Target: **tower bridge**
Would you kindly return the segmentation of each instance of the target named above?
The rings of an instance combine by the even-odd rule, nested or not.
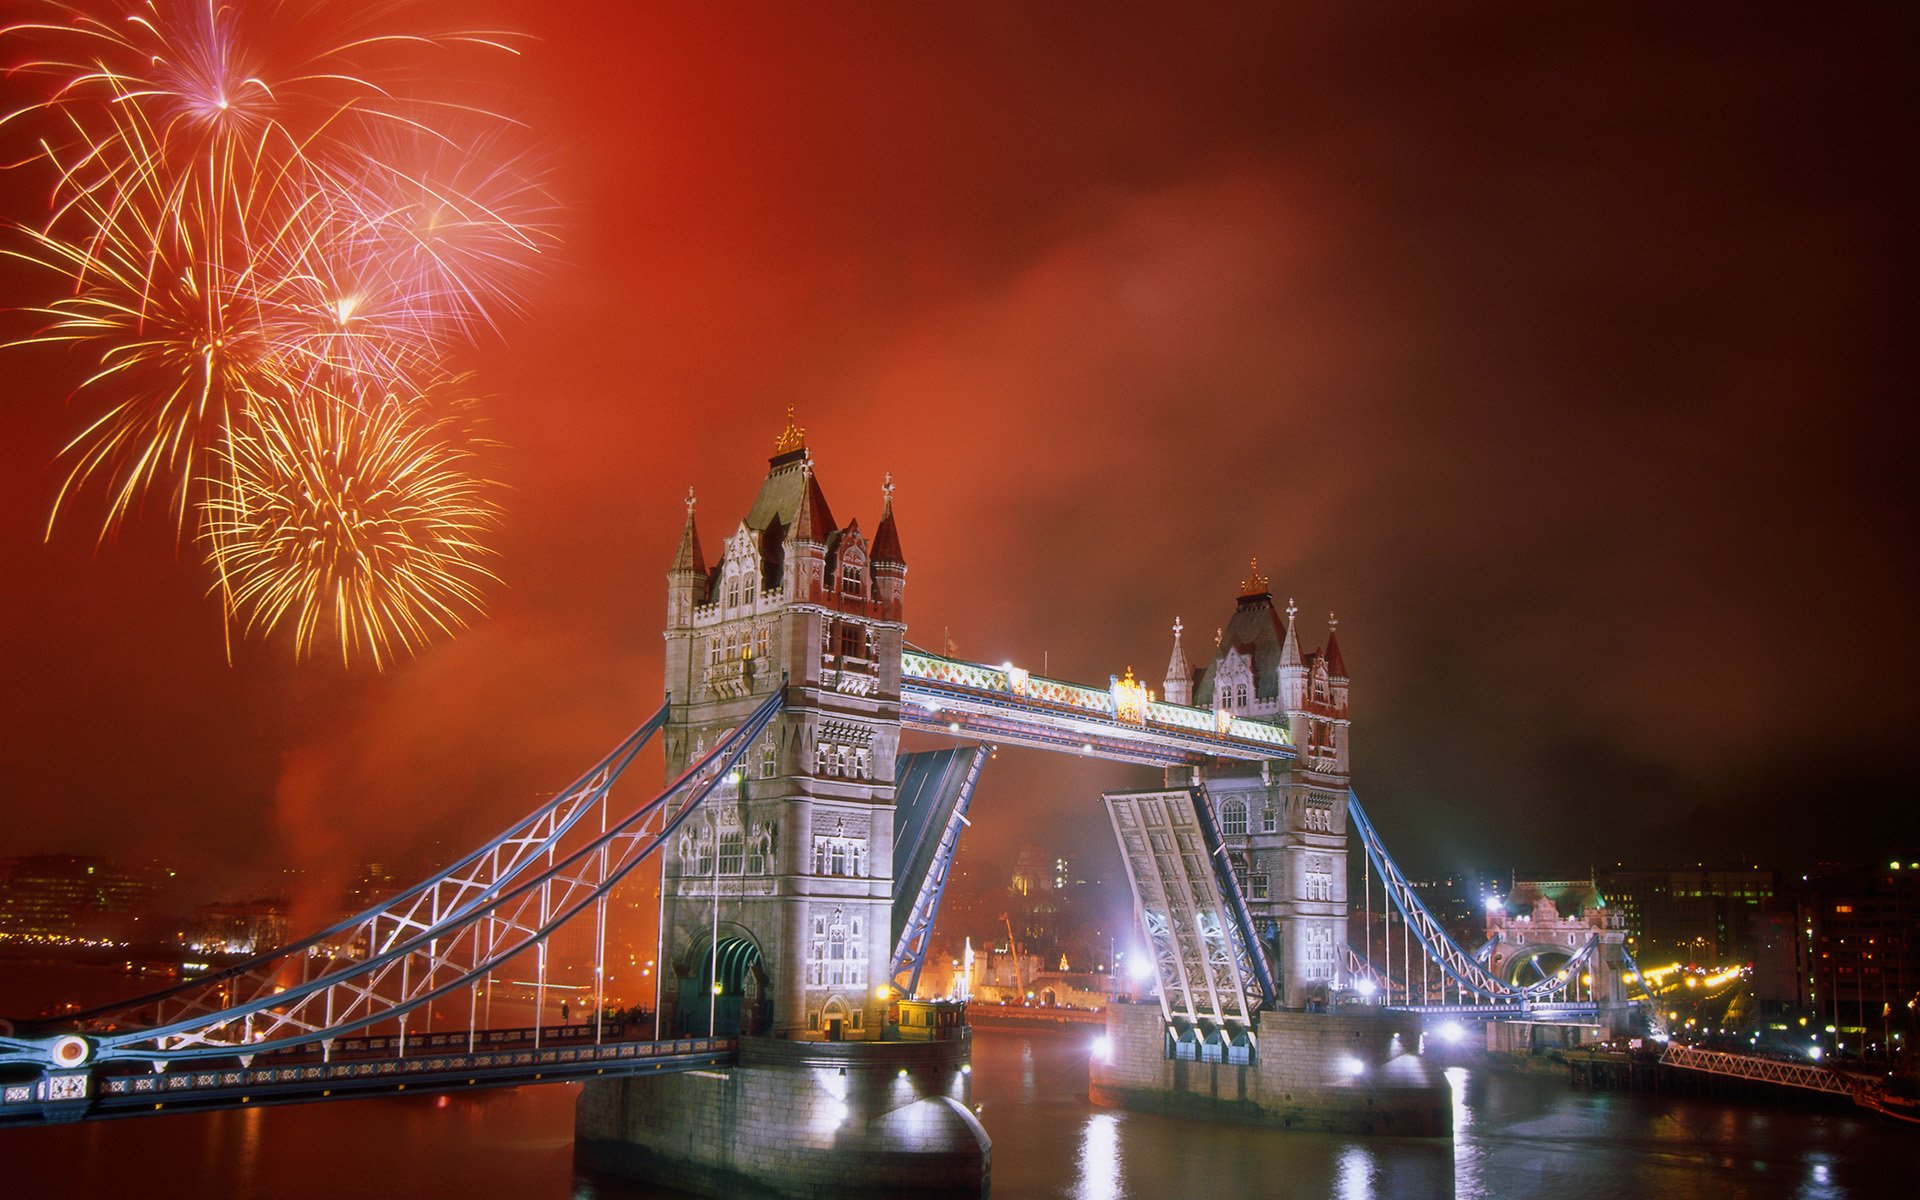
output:
[[[582,1160],[696,1189],[832,1181],[845,1193],[979,1194],[988,1159],[986,1136],[969,1110],[968,1032],[945,1011],[914,996],[971,798],[994,746],[1024,747],[1159,768],[1158,786],[1105,797],[1157,975],[1157,1005],[1114,1005],[1108,1056],[1093,1067],[1096,1098],[1164,1107],[1198,1104],[1223,1084],[1195,1071],[1238,1071],[1238,1094],[1280,1123],[1420,1133],[1446,1132],[1445,1090],[1419,1060],[1421,1017],[1451,1011],[1489,1018],[1624,1009],[1631,959],[1606,923],[1537,927],[1531,973],[1464,952],[1420,901],[1351,790],[1347,668],[1331,616],[1324,646],[1303,650],[1296,606],[1277,607],[1267,579],[1251,568],[1208,662],[1192,664],[1178,622],[1160,695],[1128,672],[1098,687],[930,653],[906,643],[906,561],[888,479],[872,534],[835,518],[791,413],[756,497],[707,559],[691,494],[667,581],[664,705],[573,784],[461,860],[401,894],[317,933],[199,980],[53,1023],[0,1026],[0,1122],[77,1120],[177,1108],[338,1099],[386,1088],[485,1086],[585,1077],[577,1133]],[[601,1000],[609,893],[649,860],[661,871],[659,992],[651,1024],[608,1023]],[[551,935],[586,925],[597,948],[590,1022],[502,1032],[491,1020],[495,983],[507,966],[534,977],[536,1012],[546,1012]],[[618,787],[642,749],[658,740],[667,766],[664,788]],[[906,728],[958,742],[950,749],[902,752]],[[1359,903],[1349,895],[1348,848],[1361,843]]]

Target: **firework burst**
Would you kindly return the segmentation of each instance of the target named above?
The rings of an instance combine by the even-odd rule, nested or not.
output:
[[[544,241],[547,207],[524,159],[506,147],[508,121],[465,105],[419,98],[408,64],[421,53],[479,46],[510,49],[498,34],[464,33],[427,37],[374,30],[349,6],[314,0],[238,5],[212,0],[49,1],[45,19],[0,28],[0,45],[25,44],[34,52],[10,73],[49,81],[41,100],[0,118],[0,130],[35,139],[25,164],[50,168],[49,210],[11,253],[58,273],[61,293],[34,309],[47,323],[19,344],[67,344],[98,362],[75,394],[100,406],[63,453],[69,464],[48,531],[86,490],[105,488],[104,539],[154,487],[169,483],[177,528],[196,520],[232,613],[251,632],[293,622],[298,651],[308,653],[322,628],[340,636],[343,655],[383,662],[478,608],[476,555],[493,509],[444,418],[408,409],[448,380],[447,357],[511,308]],[[341,517],[300,527],[295,482],[312,505],[382,503],[388,524],[357,525]],[[429,535],[426,513],[453,514],[472,503],[457,536]],[[307,34],[357,26],[353,36],[311,54]],[[307,558],[285,552],[289,528],[316,529]],[[369,529],[405,529],[398,542],[367,542]],[[310,599],[322,584],[334,589],[326,615]],[[351,484],[328,473],[360,462]],[[323,434],[349,439],[328,456]]]
[[[475,477],[459,431],[448,418],[424,419],[409,407],[381,400],[361,409],[332,397],[309,398],[255,409],[212,454],[221,469],[209,478],[200,535],[218,571],[225,600],[248,634],[291,624],[297,657],[310,654],[319,642],[337,643],[344,664],[362,656],[383,667],[401,651],[413,652],[437,633],[453,632],[482,610],[482,586],[495,577],[479,563],[487,553],[482,539],[499,518],[493,486]]]

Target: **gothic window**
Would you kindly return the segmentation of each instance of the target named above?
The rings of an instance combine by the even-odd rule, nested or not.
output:
[[[870,750],[864,749],[857,749],[854,753],[854,771],[857,778],[863,779],[872,779]]]
[[[763,626],[757,632],[757,656],[763,659],[768,658],[771,652],[771,635],[770,628]]]
[[[1264,900],[1269,897],[1269,875],[1263,870],[1251,872],[1247,880],[1247,891],[1249,899]]]
[[[837,876],[843,876],[847,874],[847,848],[843,843],[836,841],[829,846],[829,874]]]
[[[738,875],[743,872],[744,860],[744,842],[742,834],[737,831],[730,831],[722,834],[720,838],[719,859],[719,872],[724,875]]]
[[[718,666],[722,660],[723,650],[721,640],[717,637],[710,640],[708,644],[710,665]]]
[[[1261,821],[1261,832],[1268,834],[1277,832],[1278,818],[1277,806],[1270,801],[1263,806]]]
[[[841,565],[841,591],[848,596],[859,597],[862,593],[863,581],[861,568],[859,562],[847,561]]]
[[[740,599],[739,581],[737,576],[729,575],[725,582],[724,594],[725,598],[724,603],[729,608],[738,606]]]
[[[711,875],[714,865],[714,844],[709,830],[702,829],[696,844],[695,874],[703,876]]]
[[[726,635],[725,646],[725,660],[731,662],[739,659],[740,642],[738,633],[730,633]]]
[[[1234,703],[1237,708],[1245,708],[1248,703],[1248,690],[1245,684],[1239,684],[1235,686],[1235,694]]]
[[[865,656],[866,641],[862,627],[855,623],[842,622],[840,628],[839,654],[845,657],[858,658]]]
[[[1237,797],[1224,802],[1221,808],[1221,817],[1223,833],[1231,837],[1245,837],[1248,831],[1248,818],[1247,807],[1244,801]]]
[[[1330,901],[1332,897],[1332,875],[1326,871],[1311,871],[1305,872],[1305,884],[1306,894],[1304,898],[1310,901]]]

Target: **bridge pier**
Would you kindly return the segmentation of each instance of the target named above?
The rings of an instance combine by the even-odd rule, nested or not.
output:
[[[971,1111],[970,1036],[935,1042],[818,1042],[743,1038],[738,1066],[669,1075],[595,1079],[587,1083],[577,1104],[575,1154],[580,1167],[602,1175],[645,1181],[705,1196],[831,1197],[844,1200],[905,1196],[977,1200],[987,1194],[991,1143]]]
[[[1451,1136],[1452,1106],[1450,1085],[1420,1053],[1420,1022],[1416,1016],[1379,1010],[1333,1014],[1269,1011],[1258,1014],[1256,1050],[1250,1063],[1210,1062],[1169,1056],[1165,1023],[1158,1006],[1117,1004],[1108,1007],[1109,1054],[1090,1063],[1090,1098],[1101,1105],[1211,1119],[1225,1119],[1299,1130],[1403,1136]]]

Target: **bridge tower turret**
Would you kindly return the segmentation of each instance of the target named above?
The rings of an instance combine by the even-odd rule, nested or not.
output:
[[[870,547],[855,521],[839,527],[814,474],[814,461],[790,410],[758,495],[711,567],[702,559],[691,513],[668,578],[666,679],[673,706],[664,734],[667,776],[674,779],[773,691],[785,687],[787,707],[678,835],[663,865],[661,1004],[667,1029],[690,1032],[742,1030],[793,1038],[878,1038],[884,1025],[886,968],[891,950],[892,847],[905,573],[888,483],[876,542]]]
[[[1181,637],[1184,626],[1177,616],[1172,628],[1174,636],[1173,647],[1163,685],[1164,696],[1170,704],[1191,705],[1193,690],[1193,670],[1182,644]]]
[[[1283,618],[1255,562],[1215,653],[1196,687],[1192,703],[1287,727],[1298,755],[1294,763],[1261,767],[1219,766],[1205,771],[1208,792],[1255,925],[1267,944],[1284,1004],[1295,1008],[1322,997],[1337,973],[1339,948],[1346,942],[1346,795],[1351,780],[1346,745],[1348,679],[1337,641],[1331,635],[1325,651],[1301,652],[1296,607],[1290,600]]]

